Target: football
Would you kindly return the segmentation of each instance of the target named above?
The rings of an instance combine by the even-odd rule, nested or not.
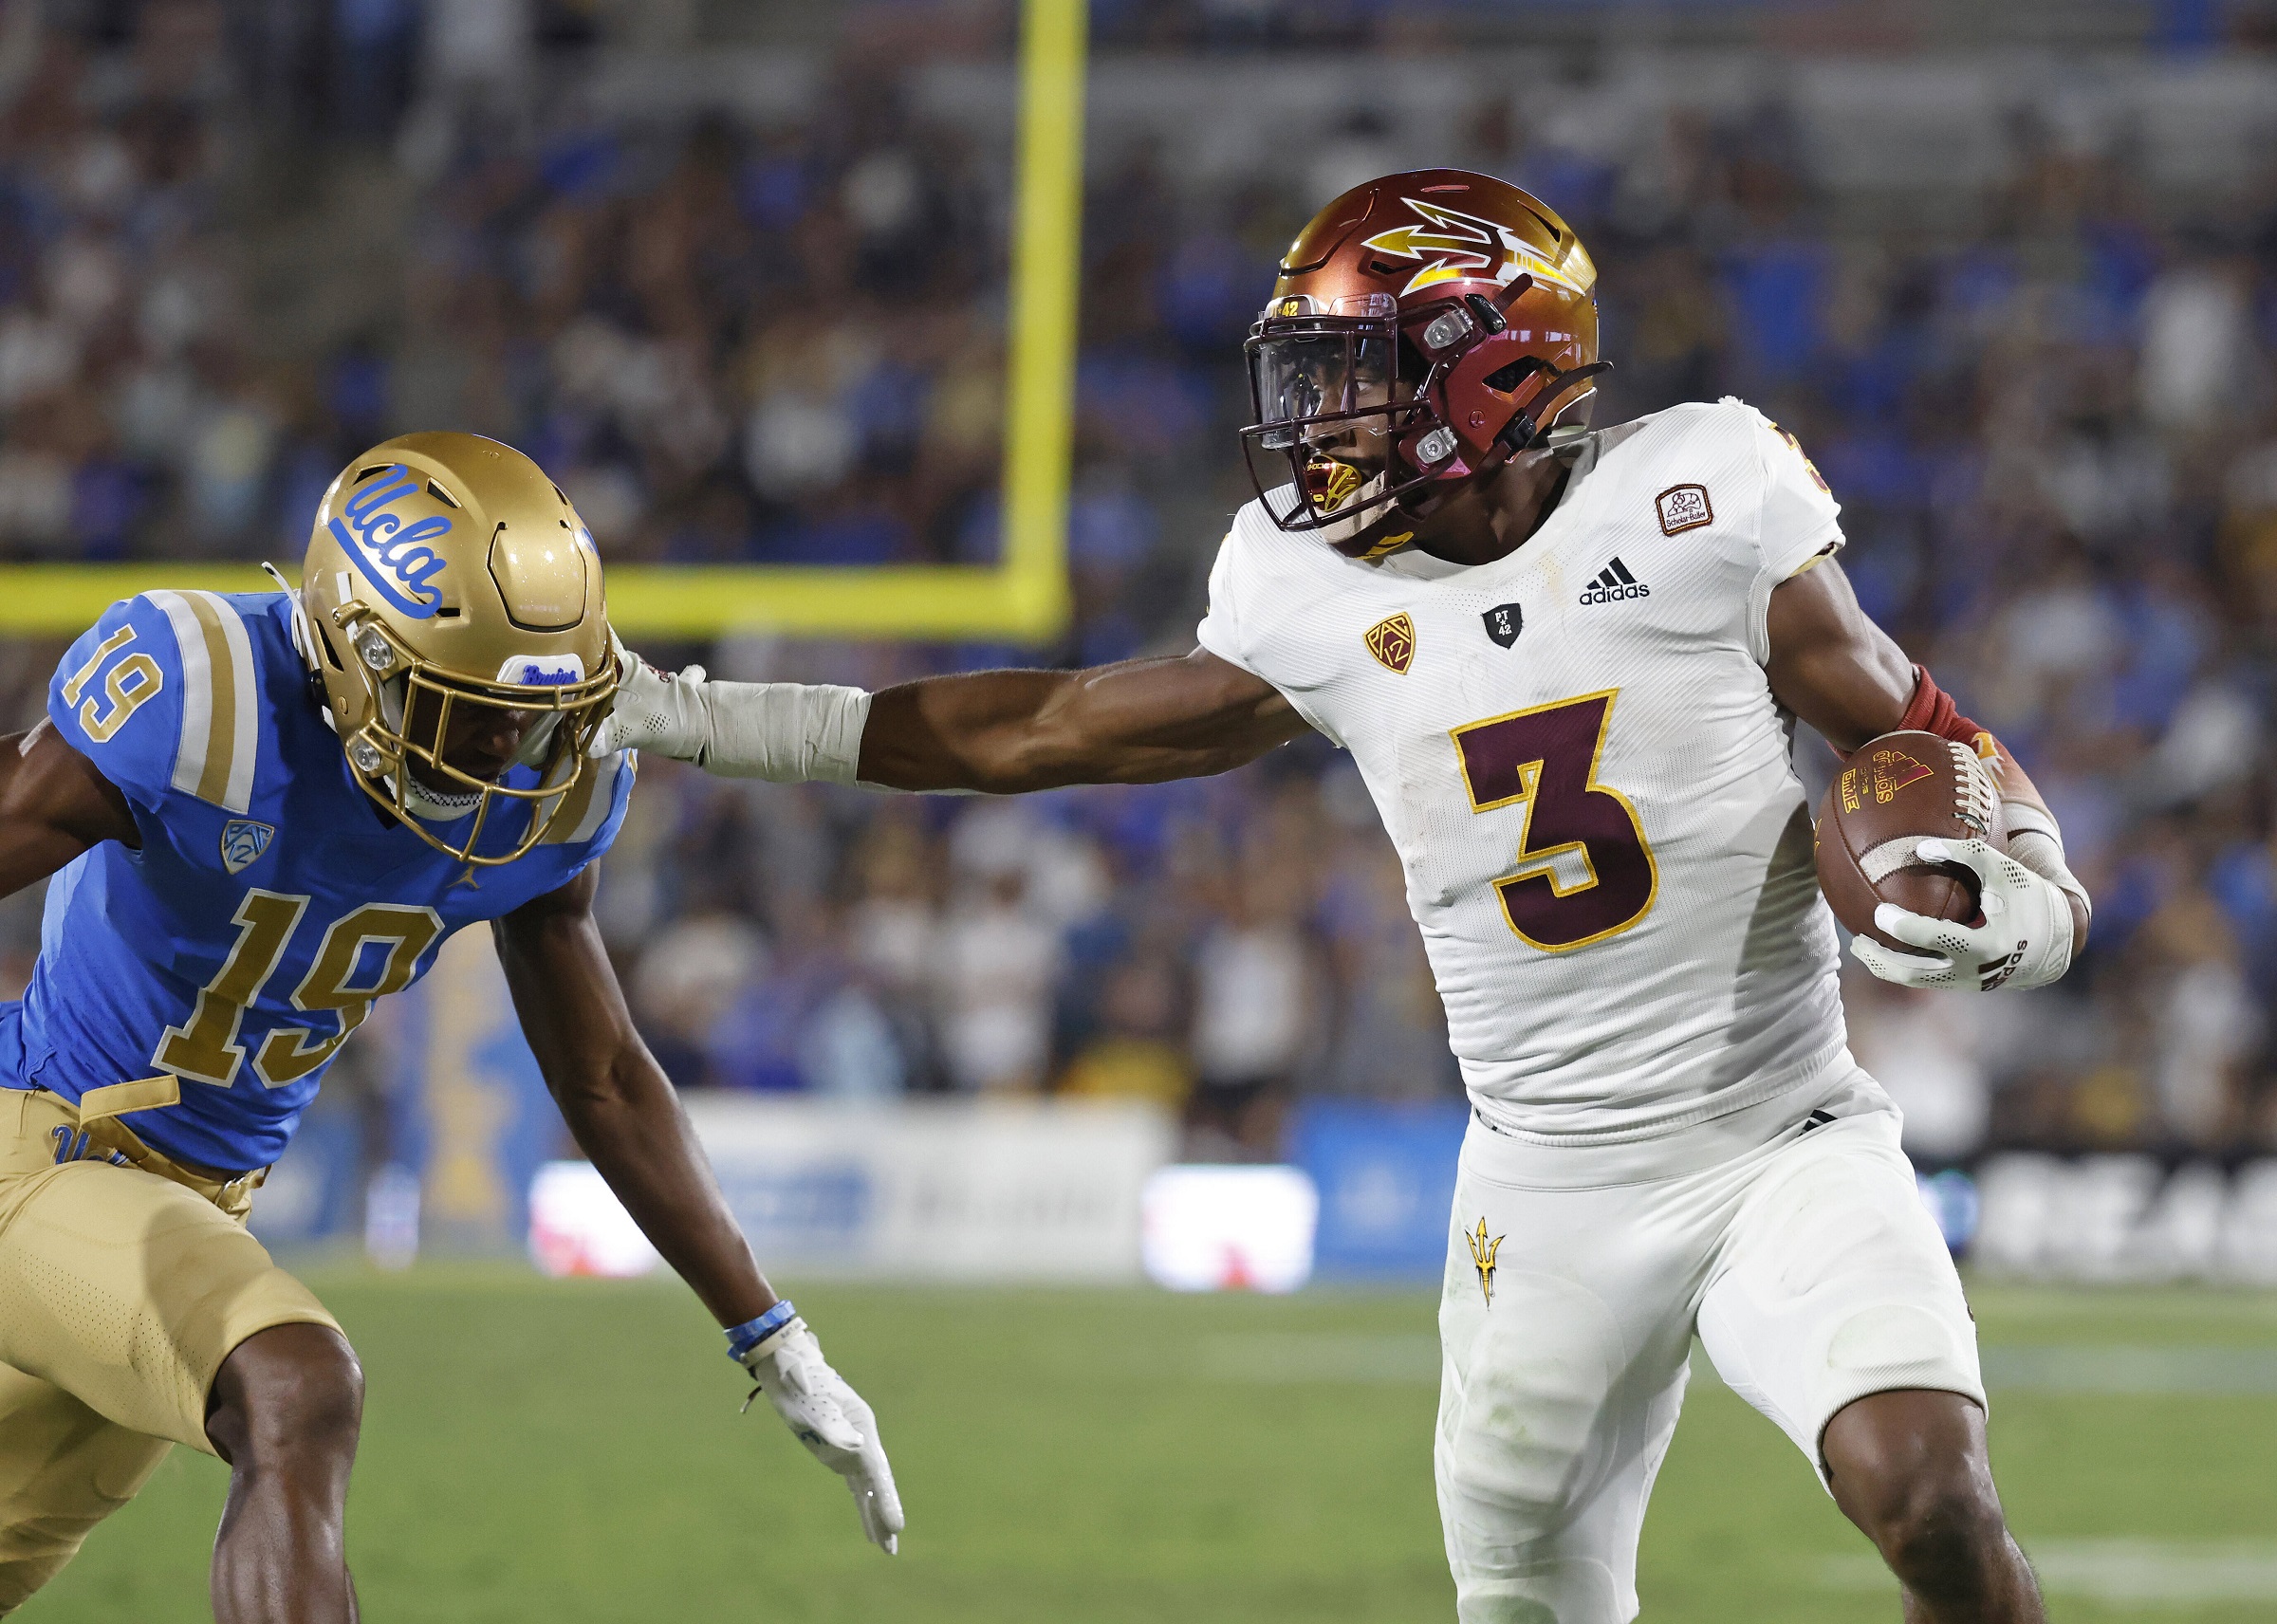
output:
[[[1879,736],[1855,751],[1834,778],[1820,807],[1815,835],[1816,863],[1822,891],[1843,927],[1900,951],[1919,951],[1882,933],[1874,923],[1875,909],[1883,901],[1926,916],[1973,922],[1979,914],[1976,877],[1966,866],[1918,862],[1915,850],[1924,839],[1984,840],[2000,850],[2007,848],[2000,803],[1990,776],[1971,747],[1926,731],[1901,730]]]

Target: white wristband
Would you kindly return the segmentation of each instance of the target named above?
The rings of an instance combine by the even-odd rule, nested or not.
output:
[[[2008,838],[2008,852],[2016,861],[2054,884],[2077,900],[2092,918],[2092,902],[2083,884],[2068,871],[2060,839],[2051,820],[2042,819],[2021,829],[2011,828]]]
[[[840,686],[707,681],[701,685],[709,724],[709,738],[696,763],[714,774],[786,783],[818,780],[849,784],[855,782],[862,734],[873,695],[862,689]]]

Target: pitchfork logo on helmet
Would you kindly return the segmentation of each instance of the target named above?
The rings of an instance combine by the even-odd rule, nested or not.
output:
[[[1345,192],[1313,217],[1285,254],[1273,292],[1245,344],[1254,417],[1242,433],[1245,456],[1268,514],[1281,529],[1317,533],[1351,557],[1374,559],[1410,541],[1416,523],[1466,482],[1487,478],[1513,455],[1538,447],[1594,390],[1599,361],[1595,266],[1576,235],[1546,204],[1494,177],[1449,169],[1391,175]]]
[[[468,864],[508,863],[529,850],[572,805],[587,769],[585,747],[613,699],[616,683],[599,560],[588,532],[567,499],[532,461],[508,446],[472,434],[435,433],[400,436],[354,460],[324,494],[304,566],[297,632],[357,784],[429,844]],[[454,720],[465,723],[471,709],[513,712],[520,720],[519,746],[511,761],[484,775],[451,762]],[[519,809],[528,820],[502,840],[498,821]]]
[[[1587,297],[1594,283],[1579,283],[1506,226],[1408,196],[1399,200],[1426,224],[1400,226],[1364,240],[1361,246],[1388,259],[1429,259],[1400,291],[1404,296],[1442,283],[1483,279],[1504,287],[1523,272]]]

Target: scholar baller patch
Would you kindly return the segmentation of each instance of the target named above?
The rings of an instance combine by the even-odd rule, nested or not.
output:
[[[1670,536],[1712,523],[1713,515],[1705,486],[1694,483],[1673,486],[1655,498],[1659,527],[1664,535]]]
[[[1412,662],[1416,650],[1416,631],[1410,616],[1402,611],[1373,625],[1364,635],[1363,640],[1369,652],[1378,661],[1396,674],[1405,674]]]

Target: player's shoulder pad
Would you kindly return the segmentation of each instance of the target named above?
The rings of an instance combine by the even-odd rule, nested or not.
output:
[[[1832,503],[1832,491],[1794,434],[1754,406],[1734,397],[1725,397],[1712,407],[1702,407],[1697,410],[1715,414],[1713,434],[1734,446],[1747,445],[1758,461],[1766,487],[1793,484],[1809,486]]]
[[[135,803],[153,807],[169,792],[186,794],[242,815],[250,809],[261,734],[260,681],[252,641],[237,606],[222,595],[201,591],[155,590],[113,604],[65,655],[50,685],[47,712],[58,730]]]

